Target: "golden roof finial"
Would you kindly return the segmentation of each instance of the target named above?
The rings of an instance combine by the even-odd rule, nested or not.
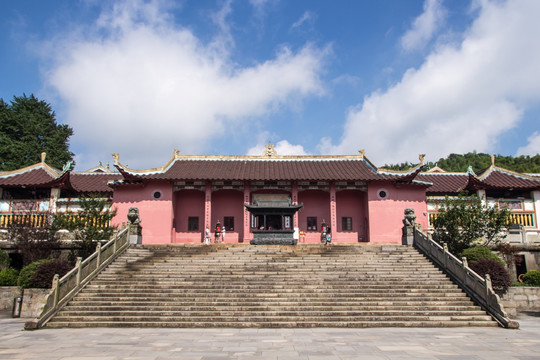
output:
[[[495,155],[491,155],[491,163],[493,167],[495,164]]]
[[[174,155],[175,157],[179,157],[180,155],[180,150],[176,149],[174,151]]]
[[[262,155],[268,157],[272,157],[277,155],[277,153],[273,144],[272,145],[270,141],[265,147],[265,149]]]
[[[41,155],[41,162],[44,163],[45,161],[46,156],[46,152],[42,152]]]
[[[119,164],[119,154],[117,153],[113,153],[112,155],[114,159],[115,164]]]
[[[421,164],[424,164],[424,161],[426,154],[419,154],[419,160]]]

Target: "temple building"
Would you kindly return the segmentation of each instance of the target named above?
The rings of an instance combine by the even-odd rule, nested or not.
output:
[[[426,191],[430,184],[414,179],[421,169],[421,164],[406,172],[379,171],[362,153],[355,156],[278,156],[270,144],[261,156],[185,156],[176,152],[171,160],[161,168],[146,170],[134,170],[122,165],[116,154],[115,165],[122,177],[109,185],[114,189],[113,202],[117,210],[116,223],[123,222],[130,207],[137,207],[143,220],[143,243],[200,243],[205,227],[213,231],[218,221],[226,230],[225,242],[248,243],[266,235],[276,236],[280,233],[290,233],[300,242],[315,243],[320,241],[320,230],[324,221],[329,226],[332,241],[346,243],[368,242],[387,243],[401,243],[401,230],[404,208],[414,208],[418,216],[417,221],[427,227],[427,217],[425,201]]]

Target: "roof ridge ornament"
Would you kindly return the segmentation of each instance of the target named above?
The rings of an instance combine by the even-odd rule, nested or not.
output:
[[[118,165],[119,163],[119,154],[117,153],[113,153],[112,155],[114,159],[115,165]]]
[[[73,161],[67,161],[64,165],[62,171],[62,173],[64,173],[68,171],[72,171]],[[100,165],[101,167],[101,163],[100,161]]]
[[[366,149],[362,149],[358,151],[360,155],[360,158],[363,159],[364,159],[366,151],[364,150]]]
[[[271,157],[277,156],[277,153],[274,146],[271,142],[267,142],[269,143],[265,146],[265,149],[263,153],[262,152],[262,156]]]
[[[424,161],[426,154],[419,154],[419,160],[421,164],[424,164]]]
[[[494,166],[495,166],[495,155],[491,155],[491,165]]]
[[[44,163],[45,161],[46,156],[46,152],[42,152],[41,155],[41,162]]]

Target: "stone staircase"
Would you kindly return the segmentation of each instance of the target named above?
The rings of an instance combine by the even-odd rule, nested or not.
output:
[[[403,246],[347,245],[324,246],[318,245],[278,246],[216,244],[209,246],[194,245],[140,246],[132,247],[96,278],[48,323],[47,327],[258,327],[276,328],[297,327],[402,327],[497,326],[496,322],[476,305],[455,285],[415,249]]]

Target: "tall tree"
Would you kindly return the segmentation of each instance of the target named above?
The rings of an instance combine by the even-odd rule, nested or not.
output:
[[[44,101],[36,98],[33,94],[28,97],[24,94],[20,97],[15,96],[9,105],[0,98],[0,170],[7,171],[16,169],[38,163],[42,152],[47,152],[47,163],[53,167],[61,169],[66,162],[73,161],[74,154],[69,150],[69,139],[73,134],[73,130],[67,125],[56,123],[55,114],[50,105]]]

